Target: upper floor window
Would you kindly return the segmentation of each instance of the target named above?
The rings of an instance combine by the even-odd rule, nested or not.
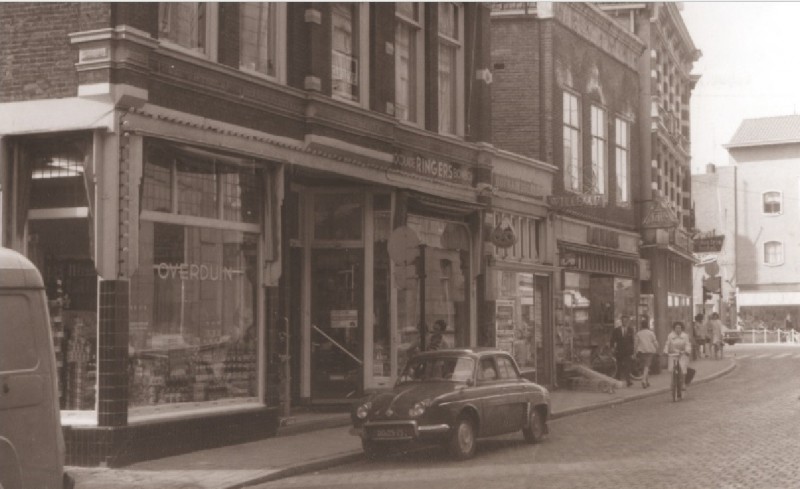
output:
[[[615,122],[615,149],[616,171],[616,199],[617,205],[630,205],[631,201],[630,194],[630,125],[627,121],[617,118]]]
[[[283,66],[285,57],[282,55],[285,42],[285,17],[286,7],[284,3],[270,2],[248,2],[240,4],[239,13],[240,41],[239,48],[241,69],[258,73],[271,78],[282,79],[284,70]]]
[[[463,133],[463,103],[458,103],[462,100],[463,88],[463,13],[460,6],[452,3],[438,3],[438,97],[439,133],[459,135]]]
[[[593,192],[600,194],[606,194],[607,166],[607,143],[606,112],[602,108],[595,106],[591,106],[591,169],[592,179],[591,186]]]
[[[580,119],[580,114],[578,100],[576,96],[567,92],[563,92],[563,158],[564,184],[565,190],[576,192],[580,192],[582,183],[581,160]]]
[[[332,17],[332,93],[334,97],[355,102],[362,103],[366,97],[365,91],[368,48],[366,44],[368,36],[367,26],[368,14],[367,9],[369,4],[363,3],[335,3],[331,5]]]
[[[422,23],[423,9],[421,3],[397,2],[396,6],[395,51],[395,112],[397,117],[402,120],[418,123],[422,120],[424,96],[423,88],[424,60],[424,44]]]
[[[764,262],[766,265],[770,265],[774,266],[783,264],[784,260],[783,245],[780,241],[769,241],[764,244]]]
[[[217,3],[203,2],[171,2],[167,3],[159,3],[159,23],[158,32],[159,38],[193,54],[202,56],[212,60],[216,60],[217,52],[217,21],[218,7]]]
[[[777,214],[781,214],[782,196],[780,192],[776,191],[771,191],[763,193],[763,213],[776,215]]]

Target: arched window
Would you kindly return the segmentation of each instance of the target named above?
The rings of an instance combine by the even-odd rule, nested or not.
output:
[[[781,207],[782,205],[782,196],[780,192],[776,191],[769,191],[763,193],[763,210],[764,214],[768,214],[775,215],[783,213]]]
[[[783,244],[778,241],[769,241],[764,244],[764,264],[775,266],[783,264],[784,260]]]

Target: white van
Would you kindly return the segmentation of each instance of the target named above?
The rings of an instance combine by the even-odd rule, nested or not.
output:
[[[63,470],[65,449],[59,413],[55,357],[44,285],[40,274],[32,263],[19,253],[0,247],[0,489],[56,489],[71,488],[74,482]]]

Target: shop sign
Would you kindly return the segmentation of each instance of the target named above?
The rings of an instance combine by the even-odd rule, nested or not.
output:
[[[666,203],[660,200],[653,200],[647,203],[642,224],[643,228],[669,228],[677,226],[678,222],[678,219],[674,212],[668,207]]]
[[[517,242],[518,238],[514,227],[508,219],[503,219],[503,221],[496,226],[492,231],[490,235],[490,240],[492,244],[499,248],[504,249],[514,246]]]
[[[613,231],[601,228],[589,227],[587,234],[587,243],[598,246],[615,249],[619,248],[619,234]]]
[[[695,238],[693,241],[694,253],[717,253],[721,251],[724,243],[725,235],[714,235],[710,236],[706,236]]]
[[[242,271],[217,265],[177,263],[173,264],[163,262],[153,266],[157,273],[160,279],[174,279],[208,281],[233,280],[235,275],[244,273]]]
[[[499,174],[494,174],[493,179],[494,185],[497,189],[527,196],[540,198],[544,195],[545,191],[544,187],[540,184],[522,179]]]
[[[559,266],[566,268],[572,268],[577,267],[578,261],[577,256],[573,253],[561,253],[559,260]]]
[[[357,328],[358,322],[358,310],[331,310],[330,317],[331,327],[335,329],[352,329]]]
[[[552,207],[556,209],[563,209],[579,207],[600,207],[605,205],[606,197],[604,194],[572,194],[568,195],[552,195],[547,197],[547,203]]]
[[[472,170],[464,165],[439,160],[419,155],[398,154],[394,155],[394,165],[399,171],[421,175],[443,181],[453,182],[468,185],[472,185],[473,179],[473,174]]]

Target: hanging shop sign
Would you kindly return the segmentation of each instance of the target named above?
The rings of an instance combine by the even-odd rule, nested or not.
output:
[[[714,235],[710,236],[705,236],[694,238],[693,243],[693,251],[696,253],[717,253],[721,251],[724,243],[725,235]]]
[[[578,263],[577,255],[573,253],[566,252],[562,252],[559,259],[559,266],[566,268],[572,268],[577,267]]]
[[[678,219],[675,213],[668,207],[666,203],[660,200],[653,200],[646,203],[644,218],[642,224],[643,228],[671,228],[678,225]]]
[[[580,207],[600,207],[605,205],[606,197],[604,194],[570,194],[568,195],[552,195],[547,197],[547,202],[553,209],[564,209]]]
[[[452,162],[447,162],[420,155],[413,155],[397,153],[394,156],[393,164],[396,169],[402,172],[425,176],[438,180],[468,185],[472,185],[473,181],[473,171],[465,165]]]
[[[518,239],[515,229],[509,219],[503,219],[492,231],[490,234],[490,240],[492,244],[499,248],[504,249],[512,247],[517,243]]]
[[[387,245],[387,249],[389,257],[395,265],[405,265],[413,262],[420,254],[419,246],[421,242],[416,231],[407,226],[403,225],[393,230],[390,235]]]

